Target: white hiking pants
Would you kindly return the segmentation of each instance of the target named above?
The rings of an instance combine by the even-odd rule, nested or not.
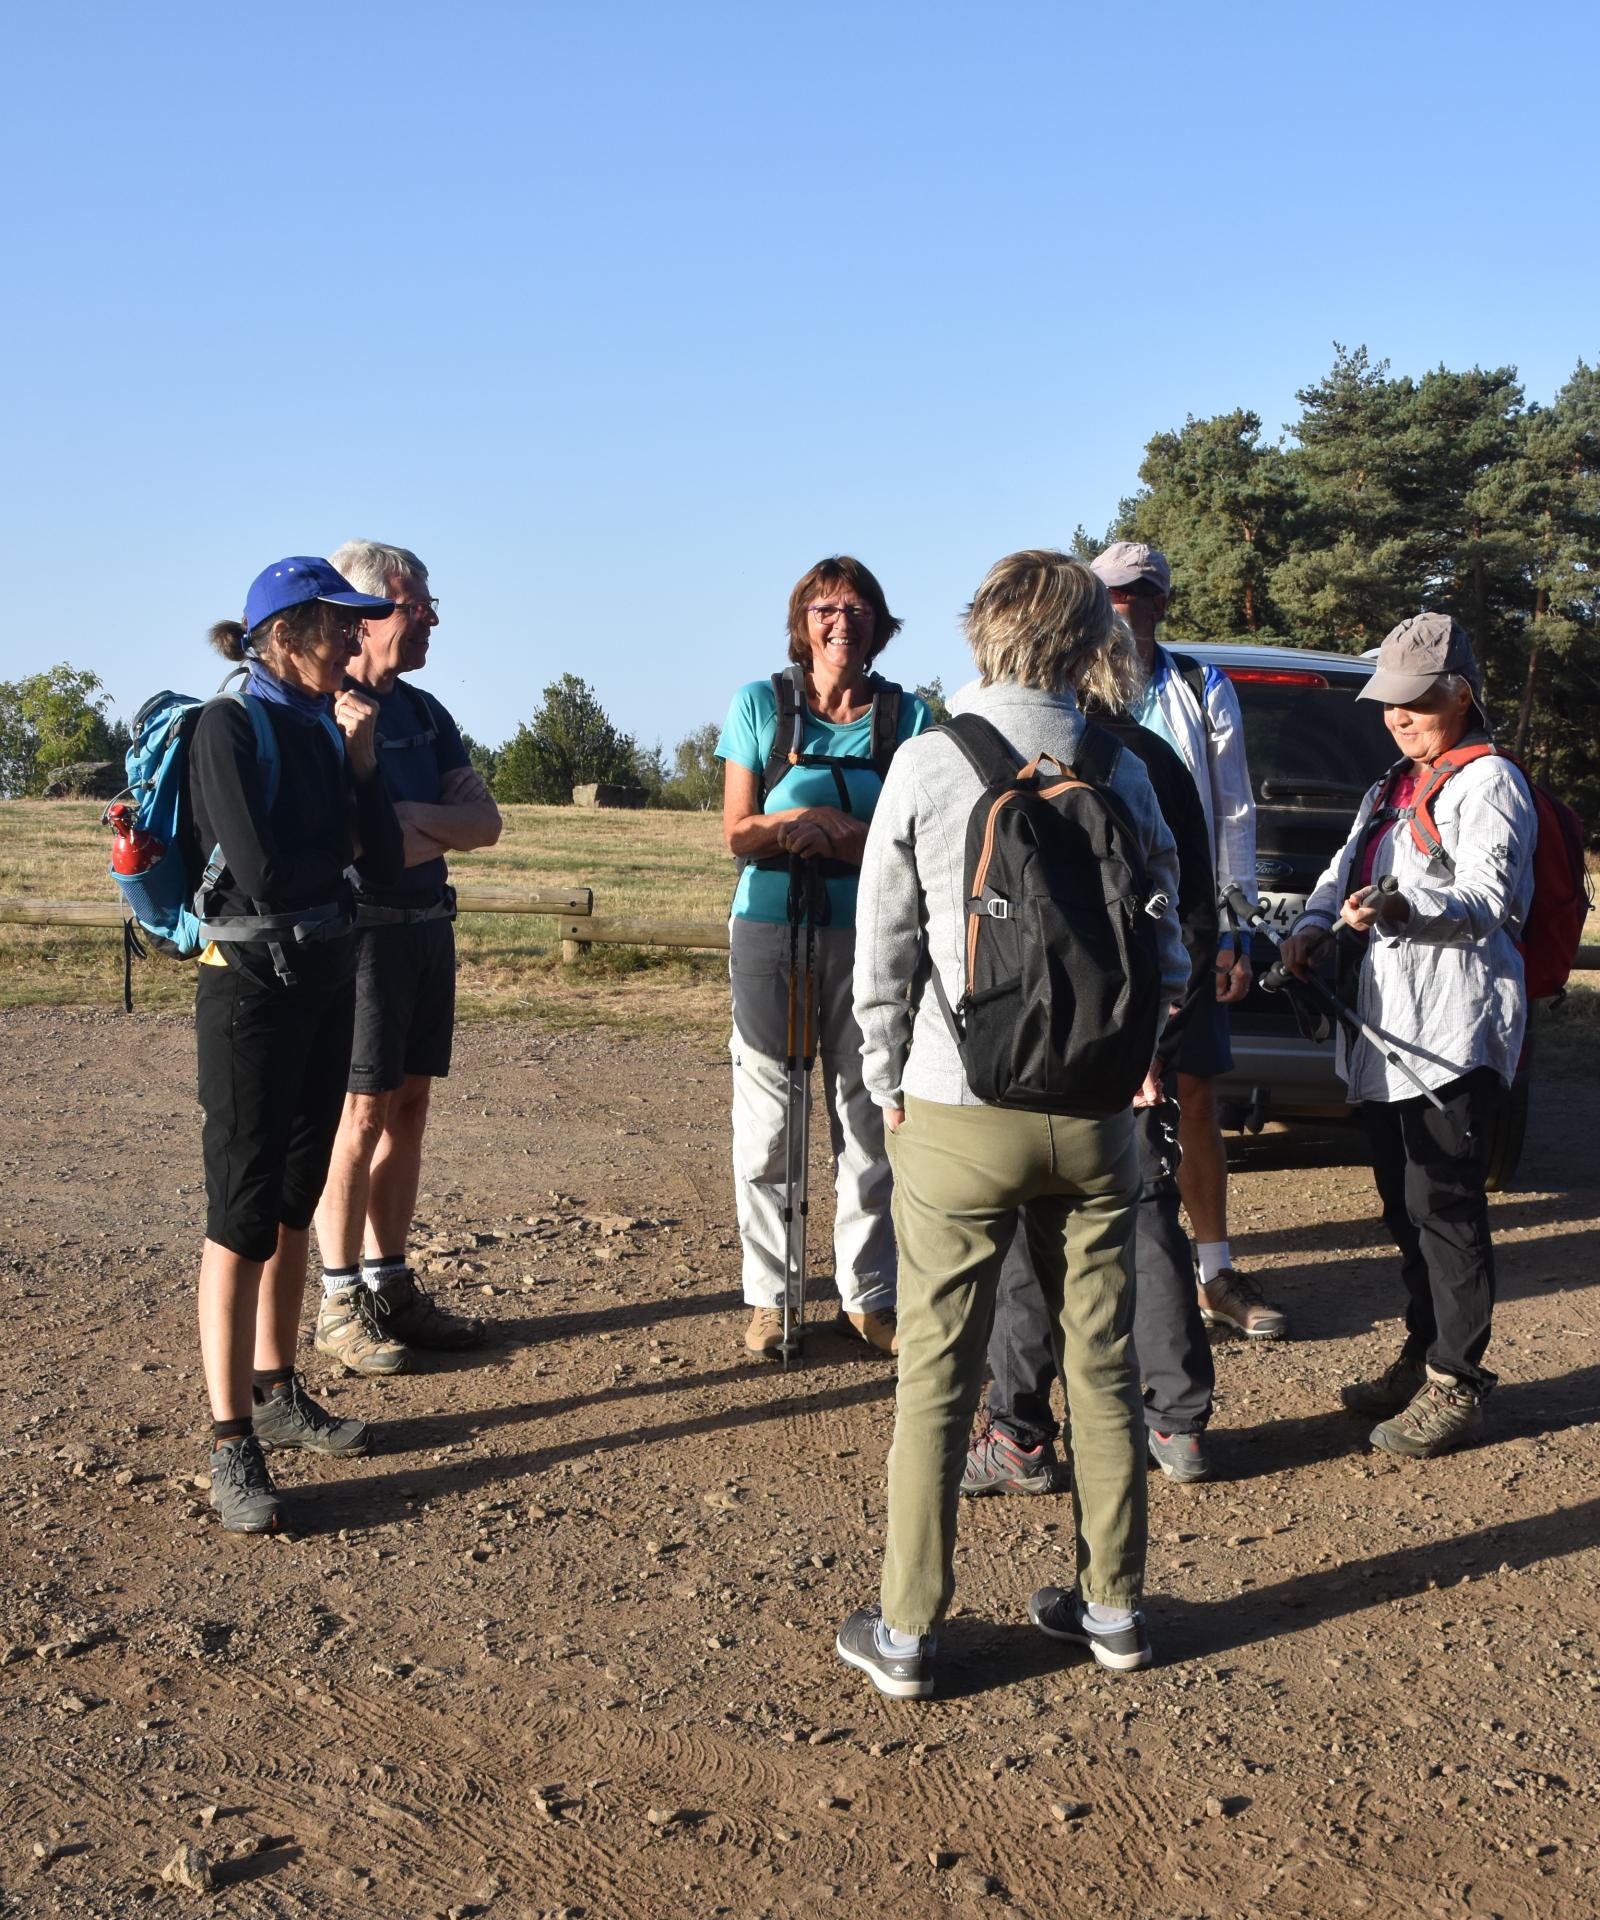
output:
[[[784,1219],[787,1011],[790,933],[786,926],[734,919],[731,925],[730,976],[733,1002],[732,1063],[732,1148],[745,1303],[776,1308],[781,1304],[785,1247]],[[846,1312],[892,1311],[896,1294],[896,1252],[890,1213],[892,1178],[884,1149],[882,1114],[862,1085],[861,1035],[852,1011],[854,931],[824,928],[815,932],[814,967],[818,1052],[835,1174],[834,1280]],[[802,931],[799,961],[803,971],[805,935]]]

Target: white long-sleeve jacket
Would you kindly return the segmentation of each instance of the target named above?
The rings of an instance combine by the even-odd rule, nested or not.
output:
[[[1253,904],[1257,904],[1255,807],[1238,698],[1228,678],[1209,662],[1204,663],[1204,710],[1165,648],[1158,645],[1149,690],[1132,717],[1166,738],[1183,758],[1199,790],[1212,847],[1219,897],[1236,884]]]

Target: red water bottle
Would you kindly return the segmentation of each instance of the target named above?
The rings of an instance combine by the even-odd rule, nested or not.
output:
[[[126,875],[140,874],[153,867],[165,851],[163,843],[154,835],[135,825],[131,808],[126,803],[118,802],[108,806],[105,817],[113,830],[111,866],[115,873]]]

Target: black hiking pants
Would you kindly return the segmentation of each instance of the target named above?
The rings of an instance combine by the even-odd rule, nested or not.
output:
[[[1147,1428],[1166,1434],[1203,1432],[1210,1416],[1214,1386],[1213,1356],[1200,1311],[1189,1244],[1179,1212],[1176,1134],[1177,1106],[1170,1102],[1135,1114],[1142,1186],[1133,1249],[1136,1270],[1134,1340],[1144,1393]],[[993,1379],[986,1404],[995,1423],[1028,1449],[1056,1436],[1060,1427],[1051,1410],[1051,1390],[1056,1377],[1046,1304],[1031,1262],[1027,1235],[1020,1223],[1000,1275],[988,1359]]]
[[[1443,1114],[1420,1096],[1392,1102],[1362,1102],[1359,1110],[1368,1138],[1384,1220],[1401,1254],[1401,1277],[1407,1293],[1406,1351],[1478,1392],[1487,1392],[1497,1378],[1480,1365],[1489,1343],[1495,1292],[1495,1274],[1485,1182],[1492,1129],[1504,1088],[1493,1068],[1481,1067],[1435,1091],[1445,1106]]]

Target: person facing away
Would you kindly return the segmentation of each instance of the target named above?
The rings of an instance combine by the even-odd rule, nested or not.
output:
[[[416,1350],[464,1351],[481,1343],[480,1325],[437,1306],[413,1274],[405,1252],[416,1202],[432,1085],[450,1071],[455,1007],[454,895],[448,885],[448,855],[493,845],[501,832],[500,814],[482,779],[471,766],[456,723],[442,702],[410,681],[426,665],[439,616],[425,564],[409,549],[358,539],[338,548],[335,563],[359,586],[383,597],[388,613],[364,621],[359,651],[347,666],[347,684],[376,703],[376,760],[404,836],[405,867],[399,875],[382,875],[358,857],[350,874],[356,889],[358,961],[355,1031],[345,1098],[316,1224],[323,1269],[315,1348],[359,1375],[386,1376],[406,1370]]]
[[[900,1260],[898,1393],[888,1469],[888,1524],[879,1603],[853,1612],[836,1634],[837,1655],[892,1697],[925,1697],[933,1691],[938,1629],[952,1598],[959,1490],[1000,1270],[1022,1209],[1053,1326],[1073,1434],[1076,1586],[1035,1592],[1029,1614],[1046,1635],[1087,1646],[1097,1663],[1117,1672],[1149,1664],[1150,1646],[1141,1611],[1146,1545],[1145,1448],[1132,1336],[1133,1280],[1129,1251],[1140,1184],[1131,1108],[1104,1112],[1104,1089],[1077,1087],[1072,1112],[1028,1110],[978,1098],[933,980],[950,1008],[965,1006],[970,938],[968,828],[985,785],[947,728],[905,744],[890,770],[869,835],[859,894],[855,998],[868,1092],[883,1111],[895,1177],[893,1205]],[[1089,569],[1060,552],[1024,551],[998,561],[978,588],[965,620],[980,683],[960,704],[998,733],[1014,765],[1077,764],[1087,730],[1074,691],[1105,652],[1127,641],[1104,588]],[[1118,819],[1140,867],[1154,950],[1151,1015],[1180,998],[1188,973],[1173,904],[1179,885],[1175,849],[1138,756],[1111,754],[1104,817]],[[1019,913],[1014,924],[1023,940],[1044,922]],[[1148,1071],[1136,1099],[1160,1099]],[[1103,983],[1120,996],[1128,981],[1120,971]],[[1087,941],[1078,957],[1089,967],[1100,949]]]

